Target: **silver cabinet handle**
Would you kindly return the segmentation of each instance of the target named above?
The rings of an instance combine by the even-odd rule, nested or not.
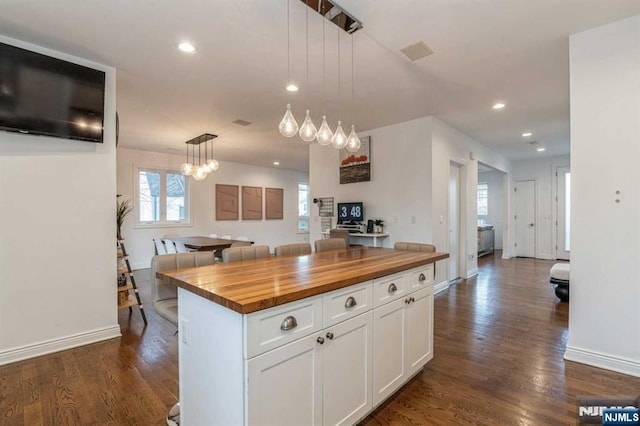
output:
[[[422,272],[419,276],[418,280],[421,282],[422,282],[426,280],[426,277]]]
[[[411,303],[415,302],[415,298],[414,297],[410,297],[410,301]]]
[[[282,322],[280,327],[282,331],[286,331],[291,330],[296,327],[298,326],[297,321],[295,317],[291,316],[287,316]]]
[[[405,299],[405,304],[409,304],[410,302],[410,298],[406,298],[408,299]]]
[[[357,303],[354,297],[351,296],[347,298],[345,302],[345,308],[351,308],[357,305]]]
[[[391,294],[395,293],[397,290],[397,285],[396,287],[395,283],[391,283],[388,288],[388,292]]]
[[[334,336],[335,335],[331,332],[328,332],[326,335],[326,336],[329,340],[333,340]]]
[[[324,343],[324,338],[320,336],[317,339],[317,343],[322,344]]]

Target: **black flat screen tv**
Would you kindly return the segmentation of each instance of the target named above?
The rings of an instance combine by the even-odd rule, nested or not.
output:
[[[0,43],[0,130],[102,143],[103,137],[105,85],[105,76],[104,72],[3,43]]]
[[[362,202],[350,202],[346,203],[338,203],[338,223],[351,222],[360,222],[364,221],[364,211]]]

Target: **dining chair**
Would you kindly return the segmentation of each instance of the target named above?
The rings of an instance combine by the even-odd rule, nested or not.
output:
[[[327,239],[316,240],[314,243],[316,252],[321,252],[331,250],[346,249],[346,244],[344,238],[329,238]]]
[[[169,254],[176,254],[177,252],[176,247],[173,241],[168,239],[164,239],[165,249],[166,247],[166,252]]]
[[[153,239],[155,251],[156,256],[157,255],[161,255],[168,254],[162,241],[158,239]]]
[[[233,239],[231,237],[231,236],[232,235],[223,235],[219,238],[229,240]]]
[[[311,243],[294,243],[292,244],[288,244],[282,245],[275,247],[274,251],[276,256],[280,256],[305,255],[312,253]]]
[[[350,245],[350,235],[348,231],[349,230],[334,229],[330,229],[329,232],[329,238],[341,238],[345,240],[345,243],[347,247]]]
[[[185,253],[190,251],[182,242],[178,241],[173,241],[174,244],[176,249],[177,253]]]
[[[251,246],[251,243],[248,241],[235,241],[237,242],[233,242],[230,247],[240,247]]]
[[[209,234],[208,237],[211,238],[218,238],[218,234],[212,233],[213,234]]]
[[[427,252],[435,252],[436,250],[435,246],[431,244],[418,243],[408,242],[396,242],[393,249],[400,250],[412,251]]]
[[[224,249],[222,253],[222,258],[225,263],[238,261],[255,259],[266,258],[270,257],[270,253],[269,246],[265,245],[257,245],[252,246],[238,247],[228,248]]]

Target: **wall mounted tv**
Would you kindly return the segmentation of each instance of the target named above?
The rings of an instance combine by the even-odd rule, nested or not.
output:
[[[105,76],[104,72],[6,44],[0,43],[0,130],[103,143],[103,134]]]
[[[338,203],[337,207],[338,209],[338,223],[351,222],[360,222],[364,221],[364,211],[362,202],[350,202],[346,203]]]

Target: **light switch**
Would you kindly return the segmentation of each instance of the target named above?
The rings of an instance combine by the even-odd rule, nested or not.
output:
[[[189,337],[189,324],[188,320],[184,319],[182,320],[181,321],[181,327],[180,333],[182,341],[185,345],[189,345],[190,342]]]

